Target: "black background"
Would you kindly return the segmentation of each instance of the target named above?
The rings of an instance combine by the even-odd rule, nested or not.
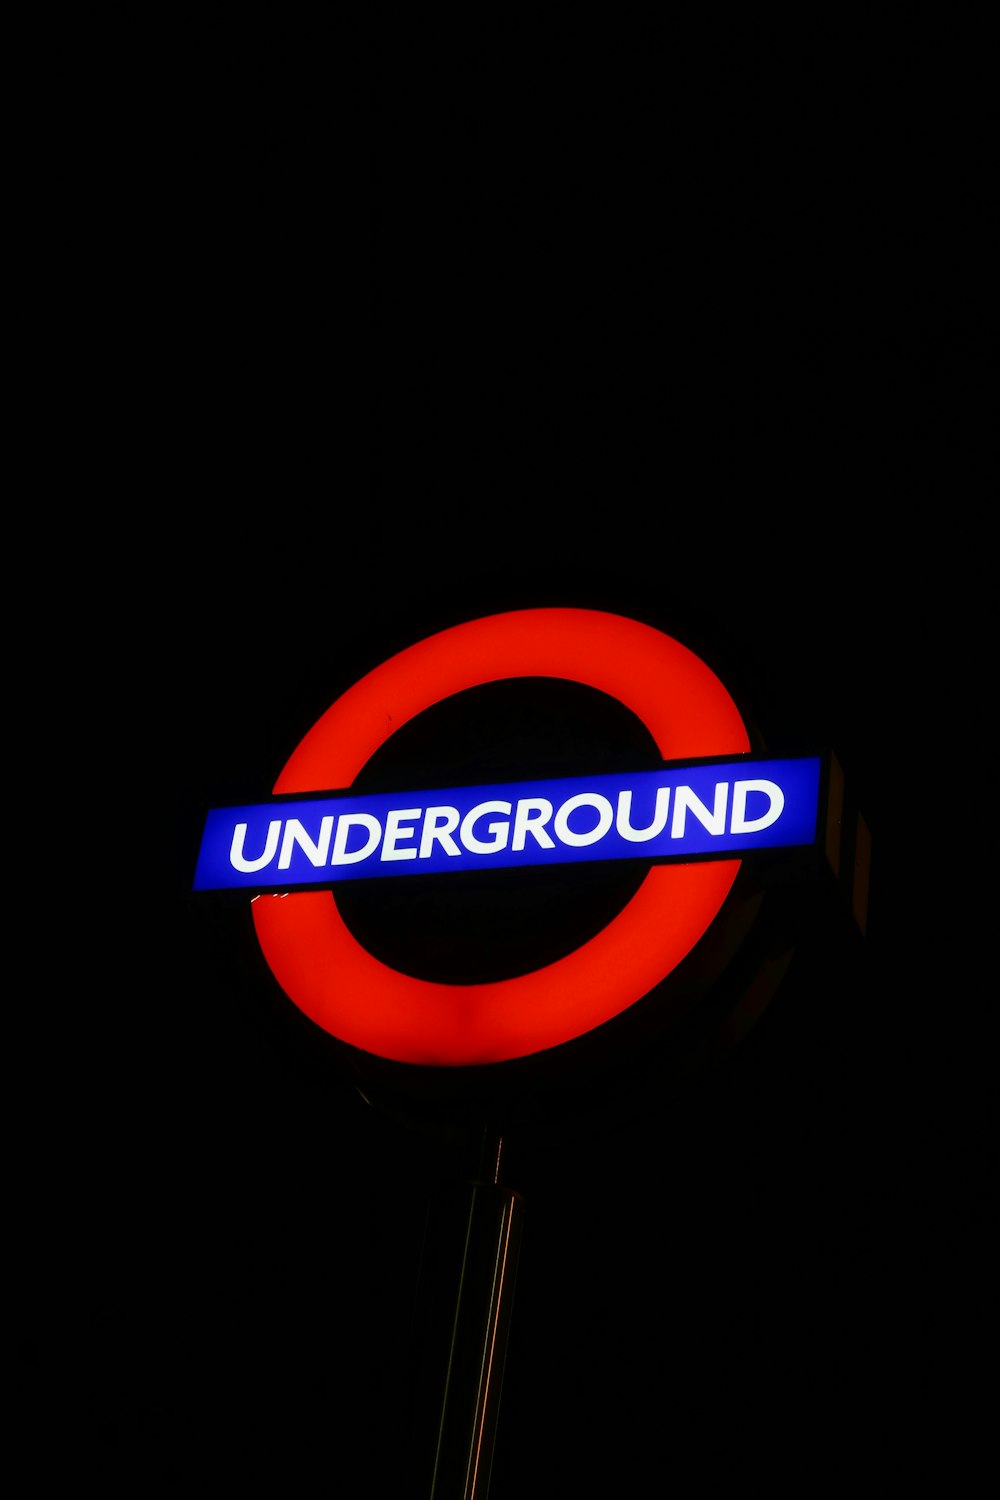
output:
[[[99,878],[58,882],[71,916],[37,938],[60,1008],[26,1004],[25,1044],[11,1063],[26,1144],[14,1166],[22,1249],[15,1296],[28,1441],[40,1472],[66,1465],[123,1494],[256,1486],[267,1493],[407,1496],[405,1426],[415,1379],[409,1332],[428,1202],[473,1172],[476,1142],[364,1103],[352,1075],[289,1014],[236,903],[190,892],[206,809],[263,797],[306,729],[361,674],[430,631],[495,610],[554,603],[613,609],[667,629],[705,656],[749,708],[774,752],[834,748],[874,838],[869,930],[863,939],[820,880],[787,976],[747,1039],[711,1067],[683,1077],[639,1067],[625,1088],[567,1100],[507,1136],[503,1181],[523,1195],[527,1215],[490,1496],[622,1495],[683,1482],[689,1494],[748,1478],[786,1483],[954,1452],[931,1415],[968,1284],[953,1242],[975,1243],[963,1214],[982,1187],[981,1095],[963,1085],[972,1042],[941,1005],[964,988],[943,959],[941,887],[957,874],[913,832],[912,806],[928,807],[927,769],[966,698],[946,626],[984,599],[971,583],[985,543],[967,523],[988,501],[968,457],[992,410],[994,313],[981,272],[996,216],[980,165],[981,95],[872,69],[843,81],[803,66],[777,91],[750,83],[738,47],[726,62],[652,91],[579,74],[524,67],[515,90],[379,84],[367,92],[299,88],[296,50],[110,112],[93,145],[64,142],[89,250],[65,300],[64,340],[79,399],[60,434],[76,475],[114,503],[80,504],[65,529],[64,710],[45,750]]]

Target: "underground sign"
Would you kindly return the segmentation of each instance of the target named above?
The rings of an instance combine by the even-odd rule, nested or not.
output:
[[[754,760],[746,727],[725,686],[688,647],[646,624],[604,611],[540,607],[492,615],[447,628],[394,655],[347,690],[306,734],[274,783],[272,802],[209,811],[194,881],[195,890],[242,888],[252,893],[253,923],[263,956],[284,993],[311,1021],[338,1040],[387,1060],[438,1068],[502,1063],[545,1051],[592,1031],[634,1005],[670,975],[710,928],[732,889],[744,853],[761,848],[811,844],[816,836],[820,759]],[[486,983],[450,984],[404,975],[373,956],[352,934],[338,909],[335,888],[341,880],[572,862],[596,859],[642,859],[651,865],[628,904],[600,932],[557,961],[516,977]],[[526,677],[573,681],[612,696],[641,720],[658,747],[664,765],[623,775],[358,795],[349,790],[375,752],[414,716],[472,687]]]

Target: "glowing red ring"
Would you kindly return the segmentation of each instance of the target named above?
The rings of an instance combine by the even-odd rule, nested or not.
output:
[[[461,1066],[504,1062],[565,1043],[612,1019],[651,991],[684,959],[717,916],[739,871],[739,860],[652,867],[628,905],[599,933],[564,958],[526,975],[490,983],[454,985],[408,977],[386,966],[358,943],[342,920],[332,890],[258,897],[252,906],[256,932],[267,963],[289,999],[325,1032],[364,1051],[401,1062],[433,1066]],[[611,613],[573,608],[542,608],[492,615],[444,630],[405,649],[363,677],[325,712],[294,751],[274,785],[274,793],[307,793],[350,786],[373,753],[408,720],[447,697],[488,682],[520,677],[553,677],[586,684],[619,700],[642,720],[665,759],[742,754],[751,749],[747,731],[729,693],[708,667],[685,646],[647,625]]]

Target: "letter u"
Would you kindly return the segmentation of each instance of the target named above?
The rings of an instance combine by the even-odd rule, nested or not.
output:
[[[634,842],[643,842],[656,837],[664,830],[668,818],[670,787],[658,787],[656,794],[653,822],[646,829],[636,829],[631,825],[632,789],[624,789],[619,794],[616,821],[616,830],[623,839]]]
[[[244,857],[243,851],[248,823],[237,823],[234,830],[230,853],[230,862],[234,869],[246,873],[252,873],[260,870],[272,862],[277,850],[282,820],[273,820],[269,822],[264,852],[260,858],[249,860]]]

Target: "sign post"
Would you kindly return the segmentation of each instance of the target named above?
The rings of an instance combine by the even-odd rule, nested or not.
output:
[[[420,1356],[413,1396],[412,1453],[428,1500],[486,1500],[524,1219],[524,1200],[501,1181],[504,1114],[516,1083],[538,1091],[559,1067],[577,1067],[582,1046],[615,1053],[631,1017],[663,1032],[696,1009],[754,925],[763,897],[737,884],[744,861],[831,848],[830,810],[839,784],[825,755],[772,758],[755,751],[739,709],[717,675],[686,646],[645,623],[597,610],[541,607],[488,616],[445,629],[397,653],[349,688],[312,726],[289,758],[265,801],[208,812],[195,875],[195,890],[246,890],[262,955],[282,991],[302,1015],[339,1048],[350,1066],[410,1101],[456,1107],[467,1132],[482,1130],[478,1169],[471,1180],[431,1206],[419,1286],[413,1343]],[[601,928],[555,961],[472,982],[444,982],[384,961],[356,936],[337,903],[342,884],[404,876],[476,883],[488,871],[569,870],[599,862],[636,871],[632,892]],[[458,695],[519,678],[577,684],[617,701],[643,728],[653,749],[648,761],[611,774],[520,777],[465,786],[443,776],[428,787],[371,785],[370,766],[382,746],[415,717]],[[774,934],[731,984],[733,991],[782,968]]]
[[[471,1180],[436,1193],[429,1203],[411,1338],[414,1360],[410,1374],[407,1479],[413,1494],[431,1500],[484,1500],[488,1495],[525,1214],[524,1199],[501,1182],[503,1140],[494,1130],[483,1131],[480,1166]]]

